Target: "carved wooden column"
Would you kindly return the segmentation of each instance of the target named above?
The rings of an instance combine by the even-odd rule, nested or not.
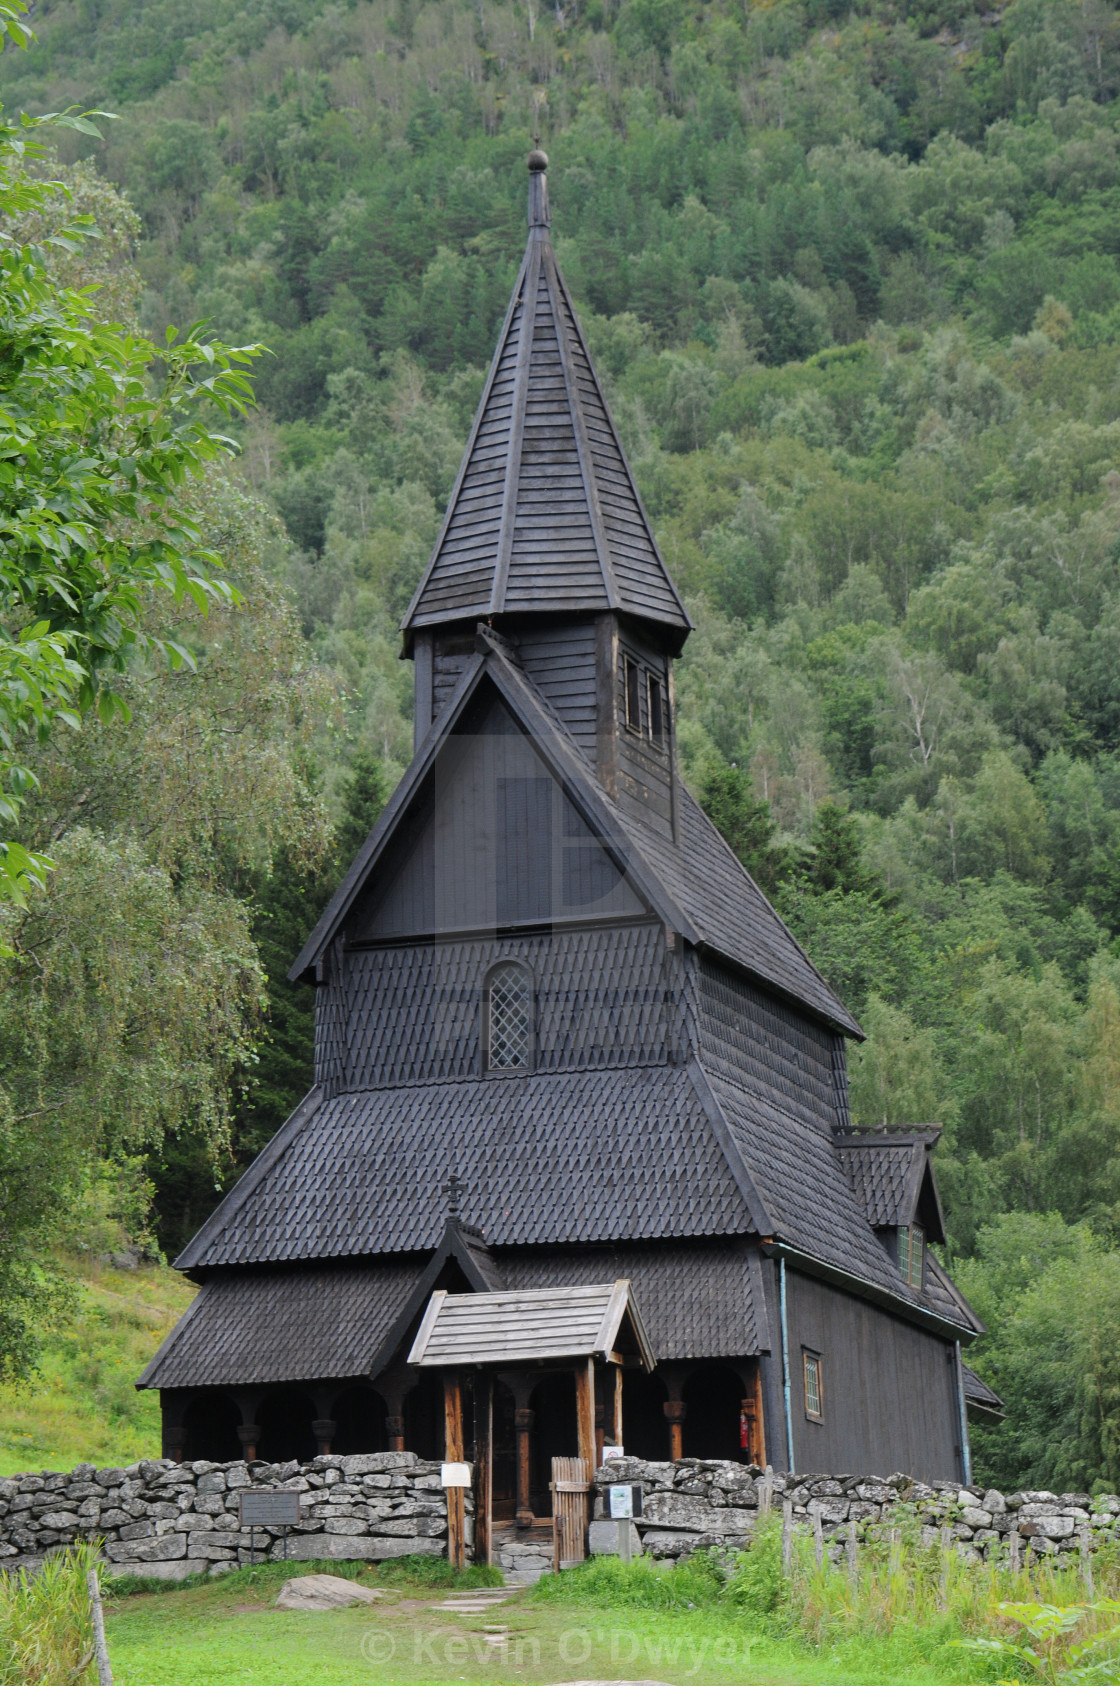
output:
[[[331,1451],[331,1444],[337,1433],[337,1424],[333,1419],[325,1418],[319,1418],[312,1421],[311,1427],[317,1448],[317,1455],[324,1456],[329,1455]]]
[[[244,1458],[248,1462],[257,1459],[257,1450],[260,1437],[260,1427],[255,1423],[242,1423],[237,1430],[238,1438],[241,1444]]]
[[[595,1416],[595,1386],[594,1361],[590,1358],[575,1370],[578,1456],[588,1464],[589,1476],[594,1473],[596,1449]]]
[[[463,1427],[460,1377],[453,1372],[444,1376],[445,1456],[447,1462],[463,1462]],[[448,1558],[453,1567],[461,1570],[465,1565],[465,1492],[461,1486],[445,1488],[447,1504],[448,1530]]]
[[[534,1521],[531,1497],[531,1433],[535,1420],[535,1412],[527,1407],[519,1407],[515,1410],[514,1423],[517,1439],[516,1483],[516,1520],[519,1527],[531,1527]]]
[[[683,1456],[683,1425],[687,1415],[687,1404],[681,1400],[668,1400],[662,1407],[669,1424],[670,1438],[670,1457],[672,1461],[680,1461]]]
[[[492,1561],[492,1488],[493,1466],[493,1376],[486,1371],[476,1375],[474,1385],[475,1467],[474,1512],[474,1558],[477,1563],[488,1564]]]

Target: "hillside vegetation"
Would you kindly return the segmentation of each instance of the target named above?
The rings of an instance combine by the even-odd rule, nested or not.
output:
[[[250,587],[245,633],[190,631],[204,662],[185,711],[181,682],[136,676],[134,723],[46,753],[27,841],[81,835],[70,856],[93,883],[98,831],[123,830],[169,874],[170,894],[220,895],[252,1018],[242,915],[267,975],[269,1023],[218,1155],[221,1182],[269,1136],[308,1081],[309,998],[277,980],[409,754],[409,680],[394,630],[435,537],[524,241],[525,154],[535,120],[549,153],[556,242],[666,558],[698,621],[678,674],[686,776],[871,1035],[851,1061],[858,1123],[943,1122],[939,1164],[956,1270],[994,1331],[976,1361],[1011,1402],[1010,1424],[980,1448],[992,1479],[1069,1487],[1120,1483],[1120,255],[1120,17],[1104,0],[1020,0],[979,16],[954,0],[764,3],[300,0],[43,0],[30,53],[0,56],[0,92],[9,107],[99,106],[119,114],[102,143],[69,135],[62,160],[86,196],[109,191],[73,165],[82,152],[136,207],[140,321],[154,337],[204,316],[225,341],[266,343],[239,481],[213,485],[206,520]],[[212,1130],[160,1132],[154,1108],[151,1159],[161,1242],[173,1252],[216,1198]],[[121,767],[134,753],[150,772],[139,796],[121,797]],[[234,740],[253,788],[214,776]]]

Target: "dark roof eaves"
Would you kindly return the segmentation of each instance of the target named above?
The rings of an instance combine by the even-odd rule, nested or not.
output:
[[[144,1390],[158,1385],[155,1379],[159,1369],[198,1310],[204,1291],[200,1289],[186,1310],[168,1333],[133,1385],[136,1390]]]
[[[201,1256],[233,1215],[237,1213],[261,1180],[273,1167],[294,1139],[313,1118],[324,1098],[322,1088],[317,1085],[312,1088],[191,1239],[172,1267],[185,1272],[203,1261]]]
[[[792,1244],[777,1239],[762,1244],[767,1256],[786,1259],[794,1268],[840,1287],[859,1298],[878,1305],[904,1320],[929,1329],[939,1335],[970,1344],[983,1330],[967,1324],[959,1324],[923,1305],[871,1282],[856,1273],[846,1271]],[[959,1291],[954,1297],[960,1300]]]

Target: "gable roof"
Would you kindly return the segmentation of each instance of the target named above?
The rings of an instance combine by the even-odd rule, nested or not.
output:
[[[920,1213],[930,1241],[945,1242],[943,1217],[929,1153],[941,1134],[940,1125],[911,1130],[849,1135],[836,1141],[854,1192],[864,1207],[869,1223],[875,1227],[891,1227],[911,1224]]]
[[[423,1367],[527,1362],[595,1356],[609,1362],[622,1334],[636,1348],[645,1369],[652,1370],[657,1362],[628,1279],[616,1279],[613,1283],[552,1285],[538,1290],[523,1289],[453,1295],[441,1290],[433,1293],[406,1362]]]
[[[520,613],[623,611],[671,629],[678,647],[692,624],[662,561],[597,378],[549,237],[546,197],[540,189],[531,199],[529,240],[458,477],[432,557],[401,626],[406,631],[451,621]]]
[[[445,1231],[444,1189],[452,1172],[463,1179],[465,1211],[491,1248],[742,1234],[757,1230],[759,1221],[712,1128],[709,1112],[688,1067],[663,1065],[564,1071],[344,1093],[297,1109],[175,1262],[180,1269],[366,1257],[436,1248]]]
[[[468,664],[448,704],[429,733],[288,975],[294,980],[312,973],[380,860],[482,683],[491,683],[537,751],[644,901],[663,922],[694,944],[719,954],[838,1030],[860,1036],[860,1026],[823,979],[773,908],[687,790],[682,792],[679,843],[624,813],[603,791],[581,750],[526,676],[482,635],[480,651]]]

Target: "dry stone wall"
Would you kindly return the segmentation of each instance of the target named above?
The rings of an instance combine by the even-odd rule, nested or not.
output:
[[[642,1484],[644,1513],[635,1525],[644,1552],[673,1560],[700,1548],[748,1548],[762,1512],[770,1507],[782,1514],[788,1499],[794,1526],[809,1529],[819,1515],[823,1537],[834,1557],[845,1547],[853,1521],[863,1536],[901,1525],[928,1545],[939,1541],[945,1528],[959,1551],[968,1558],[988,1558],[994,1549],[1006,1552],[1014,1535],[1022,1558],[1097,1548],[1106,1541],[1120,1542],[1120,1497],[1026,1490],[1008,1494],[949,1482],[921,1483],[906,1476],[786,1475],[716,1460],[685,1460],[678,1463],[654,1463],[625,1459],[611,1462],[596,1472],[591,1551],[607,1553],[618,1550],[618,1524],[609,1520],[607,1489],[611,1483]]]
[[[142,1461],[124,1468],[98,1469],[86,1463],[65,1474],[47,1472],[0,1479],[0,1568],[36,1567],[45,1555],[77,1540],[101,1539],[106,1560],[119,1572],[176,1580],[203,1571],[218,1574],[250,1560],[250,1532],[238,1525],[238,1496],[246,1487],[285,1487],[300,1492],[302,1521],[289,1530],[287,1549],[291,1560],[381,1560],[411,1554],[446,1554],[447,1514],[439,1464],[400,1452],[317,1458],[308,1464]],[[812,1528],[816,1516],[833,1556],[844,1550],[853,1521],[862,1536],[902,1524],[927,1543],[939,1541],[945,1528],[964,1556],[986,1558],[1015,1538],[1023,1558],[1096,1548],[1106,1541],[1120,1543],[1120,1497],[1037,1491],[1006,1493],[949,1483],[922,1484],[905,1476],[785,1475],[715,1459],[657,1463],[628,1459],[613,1461],[595,1473],[590,1541],[594,1553],[618,1551],[618,1523],[609,1520],[609,1484],[641,1484],[644,1510],[632,1533],[633,1548],[672,1561],[701,1548],[748,1548],[763,1511],[790,1509],[794,1525]],[[516,1538],[503,1550],[503,1566],[516,1575],[540,1572],[549,1554],[534,1540],[518,1553]],[[280,1529],[256,1529],[255,1555],[279,1559],[283,1553]],[[473,1520],[467,1493],[467,1538]]]
[[[85,1463],[67,1474],[29,1474],[0,1480],[0,1568],[35,1567],[44,1555],[79,1539],[103,1539],[104,1557],[120,1572],[174,1580],[204,1571],[220,1573],[250,1560],[250,1530],[238,1527],[238,1494],[250,1487],[283,1487],[300,1492],[302,1521],[288,1530],[287,1553],[291,1559],[378,1560],[413,1554],[445,1554],[448,1517],[438,1462],[425,1462],[408,1451],[343,1457],[319,1457],[309,1464],[225,1463],[145,1460],[125,1468],[99,1469]],[[283,1556],[281,1529],[255,1528],[255,1558]]]

